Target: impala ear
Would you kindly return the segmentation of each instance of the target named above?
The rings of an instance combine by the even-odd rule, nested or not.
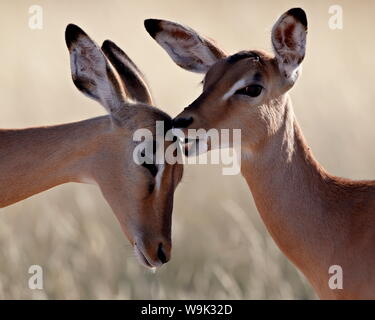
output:
[[[75,25],[69,24],[66,29],[65,35],[66,43],[70,53],[71,70],[73,82],[78,89],[86,95],[102,104],[108,112],[114,116],[123,108],[127,105],[124,90],[119,80],[116,72],[110,64],[100,48],[82,29]]]
[[[296,80],[300,72],[302,62],[305,56],[307,29],[307,20],[305,12],[300,8],[293,8],[282,15],[275,24],[272,30],[272,43],[281,73],[285,77],[287,81],[293,84]]]
[[[126,53],[113,42],[109,40],[105,40],[102,45],[102,50],[111,63],[117,71],[121,79],[124,88],[128,96],[132,99],[136,101],[150,105],[154,104],[148,87],[143,75],[133,61],[128,57]]]
[[[163,47],[176,64],[189,71],[200,73],[206,73],[211,66],[220,59],[226,57],[226,54],[211,41],[201,36],[196,32],[188,27],[172,22],[164,20],[149,19],[144,22],[146,30],[156,41],[159,45]]]

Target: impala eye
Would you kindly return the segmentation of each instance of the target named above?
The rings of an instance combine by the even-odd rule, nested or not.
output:
[[[248,86],[243,88],[237,91],[236,91],[235,95],[236,94],[246,95],[252,97],[256,97],[260,95],[263,89],[264,88],[260,85],[250,85]]]

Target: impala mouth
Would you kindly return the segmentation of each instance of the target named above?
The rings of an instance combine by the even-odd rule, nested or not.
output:
[[[189,132],[190,129],[184,128],[172,128],[172,132],[174,135],[180,142],[182,146],[182,151],[186,157],[199,155],[208,151],[210,144],[210,136],[206,135],[192,133],[194,132]],[[195,130],[194,128],[190,130]]]
[[[157,265],[153,265],[147,258],[145,254],[140,250],[136,244],[134,244],[134,251],[136,256],[141,264],[148,268],[153,269],[154,269],[159,266]]]
[[[183,146],[185,156],[194,155],[195,153],[195,151],[199,145],[200,139],[198,138],[185,138]],[[193,153],[191,152],[193,149]]]
[[[183,149],[184,147],[184,153],[186,157],[191,156],[198,156],[208,151],[209,150],[210,142],[209,138],[197,137],[193,138],[186,138],[184,142]]]

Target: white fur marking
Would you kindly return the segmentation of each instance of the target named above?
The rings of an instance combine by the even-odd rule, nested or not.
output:
[[[246,83],[244,79],[240,79],[242,80],[237,81],[229,90],[228,92],[224,94],[223,99],[223,100],[227,100],[229,98],[238,90],[244,87]]]
[[[83,176],[80,178],[80,182],[86,184],[97,185],[97,182],[93,178],[85,176]]]
[[[163,177],[163,173],[165,168],[165,164],[161,164],[163,165],[159,165],[159,169],[156,177],[156,189],[157,191],[160,190],[162,177]]]

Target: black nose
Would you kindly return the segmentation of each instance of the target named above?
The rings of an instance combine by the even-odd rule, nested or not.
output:
[[[159,259],[163,264],[167,262],[168,260],[164,252],[162,243],[160,243],[158,249],[157,255]]]
[[[193,117],[191,117],[185,118],[181,117],[173,120],[173,127],[176,128],[185,128],[189,126],[193,121]]]

